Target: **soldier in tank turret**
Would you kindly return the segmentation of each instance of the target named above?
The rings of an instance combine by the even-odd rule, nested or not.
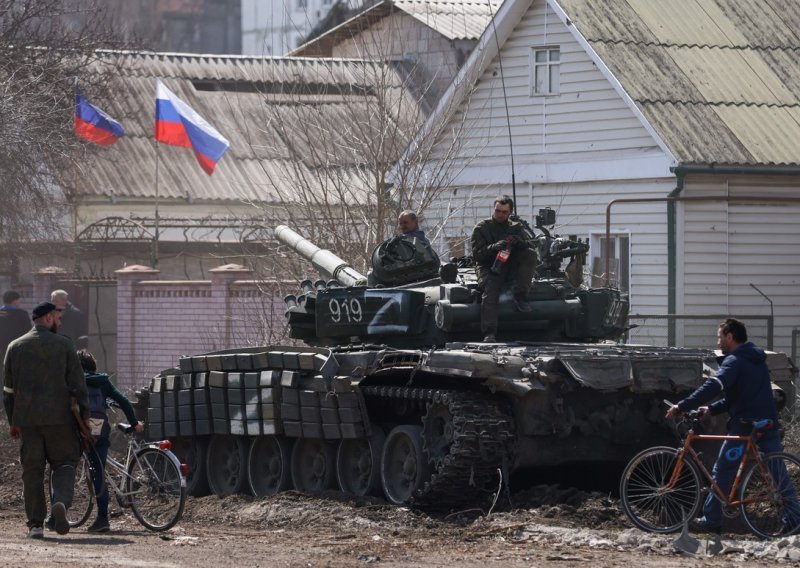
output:
[[[511,218],[514,208],[513,199],[507,195],[499,195],[494,199],[492,217],[479,222],[473,230],[471,237],[472,254],[475,260],[479,286],[482,291],[481,320],[481,329],[484,336],[484,342],[495,342],[498,324],[498,306],[501,289],[505,283],[512,282],[513,300],[518,310],[527,313],[532,309],[526,300],[537,263],[534,237],[523,223]]]
[[[398,229],[402,236],[409,238],[417,238],[427,243],[428,241],[424,232],[419,227],[419,222],[417,214],[412,210],[408,209],[401,212],[398,217]]]

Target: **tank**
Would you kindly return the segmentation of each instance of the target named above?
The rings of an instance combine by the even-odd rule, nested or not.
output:
[[[189,494],[247,492],[260,497],[292,488],[302,491],[338,490],[359,496],[383,495],[390,503],[453,507],[471,504],[507,485],[512,474],[532,481],[543,468],[622,464],[642,448],[675,440],[663,418],[663,399],[678,400],[698,386],[714,371],[714,353],[708,350],[619,344],[627,328],[628,298],[615,288],[590,288],[580,281],[588,244],[578,239],[551,234],[556,214],[544,208],[536,219],[539,266],[527,299],[533,310],[517,312],[508,293],[502,294],[497,343],[481,343],[480,297],[474,265],[469,257],[442,263],[426,240],[400,236],[387,240],[374,250],[371,272],[365,276],[330,251],[319,248],[287,226],[276,227],[275,238],[311,262],[323,279],[301,281],[298,292],[285,298],[290,337],[305,342],[304,346],[269,346],[227,350],[179,358],[179,367],[165,371],[151,381],[148,405],[148,436],[173,438],[174,448],[189,466]]]

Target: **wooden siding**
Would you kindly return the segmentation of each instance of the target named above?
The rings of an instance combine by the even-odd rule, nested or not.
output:
[[[575,235],[585,240],[591,235],[598,236],[605,233],[605,211],[612,194],[623,194],[629,197],[665,197],[673,188],[670,180],[646,180],[636,182],[517,185],[517,213],[533,224],[535,215],[540,208],[551,207],[557,211],[557,225],[554,232],[563,235]],[[631,234],[631,284],[632,312],[647,313],[666,313],[667,291],[666,203],[635,203],[612,206],[611,232]],[[461,190],[448,202],[443,198],[425,211],[425,227],[442,226],[437,243],[468,241],[475,223],[491,214],[491,206],[494,196],[500,193],[513,194],[510,184],[498,187]],[[446,254],[447,246],[440,244],[439,249]],[[596,256],[600,252],[592,250],[589,256]]]
[[[595,160],[605,155],[610,156],[640,155],[644,152],[660,152],[655,142],[580,46],[543,0],[536,0],[501,51],[502,66],[516,162],[522,165],[544,161]],[[465,128],[457,133],[463,145],[462,156],[472,162],[466,169],[492,166],[499,157],[507,156],[509,151],[507,123],[499,60],[495,60],[487,68],[469,99],[462,104],[458,116],[465,115]],[[529,59],[531,48],[538,46],[558,46],[560,50],[560,95],[530,97],[530,74]],[[444,129],[452,137],[454,129]]]
[[[682,273],[679,279],[678,310],[684,313],[699,314],[728,314],[742,316],[765,316],[770,314],[770,304],[751,284],[755,286],[773,301],[775,318],[774,349],[789,352],[791,345],[791,330],[800,327],[800,300],[796,291],[800,288],[800,263],[797,259],[800,242],[800,203],[720,203],[686,203],[682,208],[683,233],[681,243]],[[800,179],[738,178],[688,183],[683,195],[692,196],[708,195],[800,197]],[[682,341],[687,345],[708,345],[713,342],[717,322],[686,324],[682,331]],[[763,322],[745,320],[752,339],[766,348],[766,328]]]

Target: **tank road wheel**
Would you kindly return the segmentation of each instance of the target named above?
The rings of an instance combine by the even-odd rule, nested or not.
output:
[[[250,448],[247,463],[249,486],[252,495],[258,497],[273,495],[291,488],[292,484],[290,465],[293,439],[268,435],[255,438]]]
[[[335,488],[335,449],[330,443],[320,439],[312,438],[303,438],[296,441],[292,450],[291,465],[291,473],[294,486],[297,490],[305,492],[314,492]]]
[[[188,468],[186,483],[187,494],[198,497],[208,495],[210,492],[206,470],[206,464],[208,445],[209,441],[207,437],[180,437],[173,440],[172,450],[181,463],[187,464]]]
[[[211,491],[218,496],[226,496],[240,492],[246,485],[246,464],[248,439],[239,436],[213,435],[208,446],[206,465],[208,482]]]
[[[380,470],[381,456],[385,440],[385,436],[382,430],[375,425],[370,439],[343,439],[339,444],[337,455],[336,469],[339,488],[344,492],[359,496],[376,495],[380,490]]]
[[[433,466],[434,470],[440,469],[446,456],[450,453],[450,448],[454,439],[454,431],[453,416],[445,400],[444,402],[436,402],[429,404],[427,412],[423,418],[423,447],[428,458]]]
[[[384,493],[388,501],[394,504],[405,504],[410,501],[415,491],[422,488],[425,482],[431,478],[431,468],[423,451],[422,432],[422,426],[402,425],[394,428],[386,439],[382,455],[381,466],[381,480]]]

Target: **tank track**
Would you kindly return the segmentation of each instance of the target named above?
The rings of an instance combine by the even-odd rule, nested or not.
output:
[[[375,398],[421,404],[428,408],[434,404],[445,405],[452,417],[453,437],[447,454],[437,461],[432,477],[414,496],[414,504],[431,507],[447,503],[448,508],[464,504],[474,504],[476,500],[496,492],[499,482],[498,469],[503,473],[503,483],[507,486],[507,473],[513,464],[515,441],[515,431],[510,409],[499,400],[487,394],[469,392],[403,387],[362,387],[366,399]]]

